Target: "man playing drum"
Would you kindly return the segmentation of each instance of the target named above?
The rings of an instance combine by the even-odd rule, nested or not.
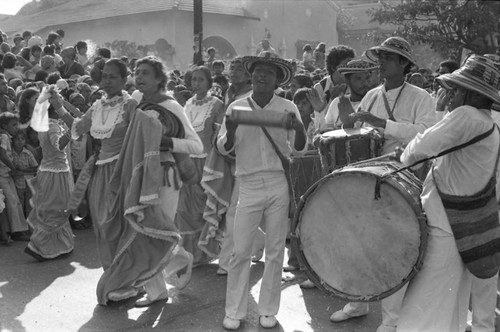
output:
[[[258,304],[260,326],[267,328],[271,328],[277,325],[276,315],[279,309],[281,288],[281,271],[283,263],[286,236],[288,229],[288,212],[290,200],[288,184],[279,152],[288,158],[292,152],[298,155],[306,150],[305,130],[297,107],[291,102],[274,94],[275,87],[287,85],[292,77],[292,67],[288,61],[278,58],[270,52],[263,52],[259,57],[249,56],[242,59],[243,66],[252,76],[252,96],[237,100],[228,107],[227,114],[231,114],[234,107],[243,107],[261,111],[290,112],[294,114],[290,129],[263,127],[237,124],[228,117],[223,122],[217,142],[218,150],[225,155],[234,151],[236,156],[236,175],[240,180],[239,196],[234,223],[234,252],[229,264],[224,321],[222,325],[227,330],[237,330],[240,326],[240,322],[247,314],[252,242],[263,217],[266,228],[265,255],[265,264]]]
[[[345,128],[355,127],[356,122],[360,122],[362,126],[374,127],[384,134],[383,154],[393,152],[396,147],[405,145],[417,135],[435,123],[434,110],[434,104],[430,95],[424,90],[405,82],[405,76],[416,63],[411,53],[410,45],[405,39],[398,37],[390,37],[379,46],[372,47],[365,52],[367,57],[373,61],[378,61],[380,68],[380,77],[384,80],[384,84],[372,89],[365,95],[356,111],[344,95],[339,102],[339,117]],[[382,323],[376,332],[396,331],[397,323],[402,300],[406,287],[402,287],[399,291],[382,301]],[[332,314],[330,319],[336,323],[350,318],[368,314],[368,303],[347,303],[343,309]]]
[[[357,108],[362,99],[371,88],[373,88],[372,84],[371,75],[372,71],[377,70],[378,66],[374,62],[363,59],[354,59],[345,64],[337,66],[337,72],[345,77],[346,82],[349,89],[350,93],[344,97],[343,95],[342,101],[351,103],[353,108]],[[328,111],[324,119],[327,129],[340,129],[342,126],[339,116],[339,103],[340,97],[336,97],[330,104]],[[314,283],[308,279],[299,284],[301,287],[306,289],[315,287]]]
[[[483,56],[474,55],[460,68],[452,73],[440,76],[437,81],[450,92],[450,112],[438,123],[410,141],[400,158],[404,165],[411,165],[418,161],[441,154],[424,181],[421,201],[428,220],[428,246],[421,270],[409,284],[404,300],[398,324],[398,331],[465,331],[473,275],[485,280],[497,277],[500,264],[500,231],[496,193],[499,189],[498,161],[500,138],[499,131],[492,118],[491,111],[493,102],[500,103],[500,71],[493,61]],[[494,310],[496,299],[492,298],[490,312]]]
[[[344,76],[350,93],[346,94],[342,93],[331,102],[325,117],[326,128],[331,129],[340,129],[342,126],[342,122],[339,116],[339,106],[340,102],[345,103],[347,102],[351,104],[352,108],[355,109],[359,106],[360,102],[370,89],[374,88],[371,78],[371,73],[378,69],[378,65],[371,61],[363,59],[354,59],[343,65],[339,65],[337,72]]]

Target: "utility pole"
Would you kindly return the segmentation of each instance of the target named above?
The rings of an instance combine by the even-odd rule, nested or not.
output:
[[[194,25],[194,38],[193,36],[194,44],[193,48],[194,52],[193,59],[193,64],[196,65],[203,60],[203,50],[202,46],[203,36],[203,9],[202,0],[193,0]]]

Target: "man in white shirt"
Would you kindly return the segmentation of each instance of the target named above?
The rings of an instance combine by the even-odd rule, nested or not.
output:
[[[223,154],[228,154],[234,151],[236,156],[236,177],[240,179],[239,199],[237,204],[233,235],[234,239],[234,249],[228,272],[225,312],[223,327],[229,330],[239,329],[241,319],[245,318],[247,313],[252,242],[263,217],[266,228],[265,264],[258,304],[260,326],[272,329],[277,323],[275,316],[279,310],[281,287],[281,271],[283,263],[286,236],[288,228],[288,212],[290,199],[287,181],[282,163],[271,141],[260,126],[238,125],[227,116],[222,125],[217,142],[217,148]],[[295,117],[290,129],[276,128],[266,128],[275,145],[286,158],[292,154],[301,154],[307,149],[305,131],[297,108],[292,102],[273,94],[277,86],[288,84],[292,77],[292,67],[288,61],[276,57],[270,52],[263,52],[260,57],[249,56],[242,59],[243,66],[252,76],[252,96],[237,100],[228,107],[227,115],[231,115],[235,107],[251,108],[253,110],[293,113]]]
[[[461,68],[450,74],[445,74],[437,78],[440,84],[450,92],[450,112],[438,123],[413,139],[407,146],[401,156],[401,161],[406,165],[411,165],[420,160],[434,156],[446,150],[468,143],[474,138],[486,133],[482,139],[436,159],[433,170],[425,179],[421,196],[422,204],[428,220],[428,229],[427,250],[421,270],[409,284],[404,300],[397,331],[464,331],[471,293],[471,284],[473,276],[458,250],[458,241],[470,235],[471,230],[476,234],[481,233],[480,226],[475,226],[461,236],[457,236],[455,222],[451,223],[443,203],[448,200],[444,195],[458,196],[463,198],[474,197],[496,182],[496,194],[500,189],[498,171],[498,159],[500,140],[499,130],[491,116],[492,103],[500,103],[500,71],[490,59],[474,54]],[[499,240],[494,229],[486,229],[487,236],[479,239],[489,241],[482,246],[486,256],[498,254],[500,247]],[[498,217],[497,199],[493,190],[493,207],[491,215]],[[482,211],[481,215],[488,216],[486,206],[475,204],[474,209]],[[495,279],[499,267],[488,263],[487,268],[492,268]],[[459,210],[470,211],[469,207],[463,202]],[[495,331],[490,329],[482,329],[478,327],[477,331]],[[495,302],[491,301],[491,310],[494,310]],[[498,218],[492,225],[498,227]]]
[[[434,124],[435,120],[434,113],[434,105],[431,96],[424,90],[405,82],[405,76],[416,63],[412,56],[410,45],[405,39],[398,37],[390,37],[379,46],[372,47],[366,51],[366,55],[370,60],[378,62],[380,69],[380,77],[384,79],[384,84],[369,91],[365,95],[356,111],[349,102],[339,105],[339,116],[345,128],[353,127],[358,120],[362,126],[376,127],[384,136],[383,154],[393,152],[396,147],[405,145],[418,134]],[[376,332],[392,332],[396,331],[399,312],[406,287],[406,285],[395,293],[382,301],[382,323]],[[368,303],[349,302],[343,309],[333,313],[330,319],[336,323],[350,318],[368,314]]]

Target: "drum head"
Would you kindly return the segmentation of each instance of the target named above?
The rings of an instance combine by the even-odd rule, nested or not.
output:
[[[398,184],[397,179],[389,178],[380,184],[380,197],[376,199],[375,190],[378,176],[372,172],[357,169],[347,170],[343,169],[326,176],[309,189],[299,207],[294,228],[296,233],[295,244],[299,249],[299,258],[307,268],[306,273],[317,286],[332,294],[348,300],[363,301],[376,301],[388,296],[404,285],[414,273],[415,268],[420,265],[423,253],[422,244],[422,230],[425,225],[422,215],[418,196],[419,190],[412,193],[407,190],[407,186]]]

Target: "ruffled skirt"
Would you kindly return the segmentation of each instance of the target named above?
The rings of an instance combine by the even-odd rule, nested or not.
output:
[[[73,182],[72,175],[68,172],[53,172],[39,171],[36,177],[30,180],[30,185],[33,191],[33,209],[29,215],[27,221],[33,229],[33,233],[28,246],[32,251],[47,259],[52,259],[64,254],[72,252],[74,248],[74,239],[66,210],[69,197],[72,190]]]

